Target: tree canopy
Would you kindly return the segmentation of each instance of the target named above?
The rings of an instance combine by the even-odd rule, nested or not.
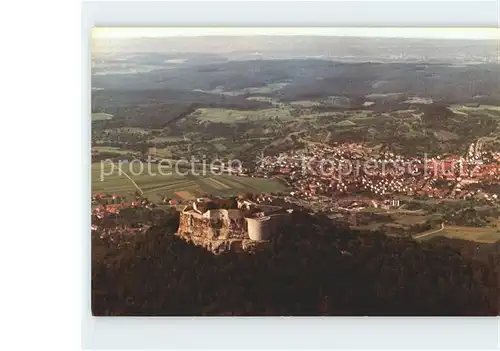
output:
[[[446,244],[430,242],[419,243],[409,238],[390,237],[383,234],[355,232],[346,227],[338,227],[325,217],[308,215],[295,210],[292,217],[266,249],[251,253],[229,252],[216,256],[173,235],[178,225],[178,215],[172,213],[159,225],[152,227],[146,234],[133,237],[123,244],[100,238],[97,233],[92,235],[92,310],[94,315],[164,316],[227,315],[380,315],[497,315],[499,311],[498,269],[500,260],[498,250],[482,260],[475,259]]]

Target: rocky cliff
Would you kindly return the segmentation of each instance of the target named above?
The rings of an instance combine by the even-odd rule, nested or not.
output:
[[[258,242],[250,239],[246,226],[245,218],[220,218],[216,219],[210,218],[206,218],[190,213],[181,212],[179,228],[178,227],[177,235],[184,240],[195,245],[200,246],[214,253],[220,253],[228,250],[237,251],[249,251],[254,250],[260,247],[266,246],[266,242]]]

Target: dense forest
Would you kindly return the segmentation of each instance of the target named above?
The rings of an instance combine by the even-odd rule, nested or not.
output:
[[[303,315],[441,315],[452,316],[497,315],[499,311],[499,273],[500,259],[497,245],[480,257],[476,257],[473,243],[452,246],[446,239],[419,243],[409,238],[388,237],[382,233],[368,234],[341,227],[324,217],[295,211],[290,222],[285,225],[265,250],[246,253],[231,252],[215,256],[203,249],[191,245],[177,238],[174,234],[178,225],[178,214],[172,211],[144,235],[117,240],[103,239],[95,232],[92,237],[92,310],[94,315],[189,315]]]
[[[150,91],[177,90],[178,94],[192,97],[198,94],[197,101],[210,98],[192,90],[198,89],[208,91],[221,87],[227,92],[253,87],[263,87],[276,83],[287,84],[283,88],[263,95],[272,96],[287,101],[316,98],[324,98],[336,95],[350,98],[371,94],[385,94],[402,93],[411,96],[431,97],[436,100],[458,103],[473,102],[486,103],[492,99],[497,101],[500,96],[500,86],[498,82],[499,67],[495,64],[483,64],[461,67],[449,64],[398,62],[383,63],[373,62],[354,63],[317,59],[280,59],[270,60],[262,59],[179,66],[172,68],[159,68],[155,70],[132,75],[93,75],[92,82],[93,86],[103,89],[93,92],[106,95],[106,91],[121,90],[136,94],[140,91]],[[180,95],[181,100],[186,99]]]
[[[92,93],[92,112],[105,112],[117,116],[113,120],[103,121],[103,127],[110,128],[123,126],[149,128],[162,128],[176,121],[185,117],[199,108],[207,108],[212,107],[247,110],[268,108],[273,106],[267,102],[248,100],[241,96],[231,96],[211,94],[198,92],[178,91],[170,89],[163,89],[159,90],[140,90],[136,91],[116,90],[97,91]]]

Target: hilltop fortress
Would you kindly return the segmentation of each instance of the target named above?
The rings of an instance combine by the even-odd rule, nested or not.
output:
[[[198,198],[181,211],[179,228],[177,234],[181,238],[196,245],[201,246],[214,253],[218,253],[228,250],[245,251],[264,246],[272,238],[291,211],[276,206],[260,205],[247,200]]]

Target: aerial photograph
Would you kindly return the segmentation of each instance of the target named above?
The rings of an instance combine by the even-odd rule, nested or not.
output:
[[[414,28],[97,28],[92,29],[90,78],[91,170],[91,304],[93,316],[498,316],[500,306],[500,29]]]

